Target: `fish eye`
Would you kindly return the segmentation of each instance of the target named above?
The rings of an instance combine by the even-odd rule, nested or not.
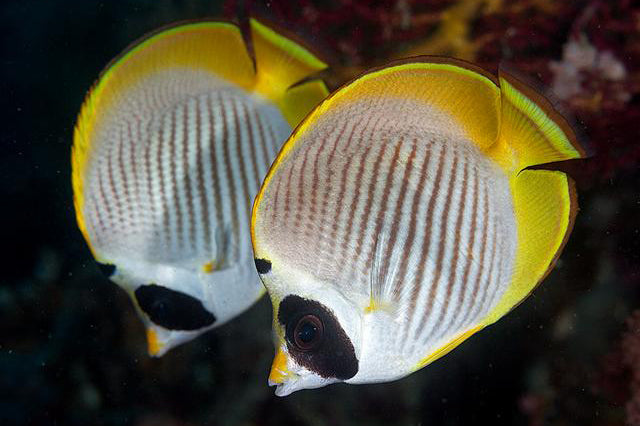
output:
[[[323,340],[324,328],[322,321],[317,316],[309,314],[304,316],[297,321],[289,339],[299,351],[309,351],[318,347]]]

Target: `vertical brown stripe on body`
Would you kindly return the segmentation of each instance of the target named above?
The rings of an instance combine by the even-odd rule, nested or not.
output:
[[[123,224],[123,217],[122,208],[115,184],[113,173],[112,154],[111,148],[107,157],[107,168],[108,186],[113,200],[114,200],[116,212],[117,222],[118,226]]]
[[[298,178],[297,193],[297,203],[296,210],[294,218],[293,226],[293,230],[296,235],[300,234],[299,233],[302,217],[303,206],[305,206],[304,199],[305,195],[304,186],[304,181],[306,166],[308,159],[309,151],[311,150],[311,146],[305,148],[305,152],[303,156],[303,160]]]
[[[457,274],[457,266],[460,253],[460,234],[465,206],[465,200],[467,192],[468,168],[468,162],[466,158],[462,160],[465,162],[464,167],[460,202],[455,223],[455,230],[451,265],[446,266],[450,272],[446,290],[446,296],[438,318],[436,321],[440,330],[438,337],[450,329],[443,322],[446,312],[451,301],[453,288],[456,282]],[[462,287],[459,292],[461,295],[465,293]],[[457,308],[462,310],[462,305]],[[448,324],[450,326],[452,322]]]
[[[358,204],[361,198],[361,192],[362,180],[366,164],[369,157],[373,152],[372,146],[369,146],[368,149],[361,151],[358,169],[355,180],[355,188],[353,196],[351,198],[347,223],[343,239],[342,239],[340,259],[347,250],[349,242],[351,241],[355,216]],[[362,142],[364,138],[364,132],[369,129],[368,134],[370,140],[372,138],[383,116],[378,116],[374,125],[370,128],[372,117],[370,113],[366,122],[358,136],[358,147],[362,146]],[[342,177],[344,184],[341,188],[346,188],[346,169],[344,169]],[[346,204],[346,200],[341,195],[338,199],[339,204]],[[360,223],[360,230],[365,229],[367,225],[364,221]],[[356,259],[361,250],[360,245],[356,250]],[[369,204],[365,204],[365,212],[372,207]],[[379,157],[384,154],[384,149],[381,147]],[[356,155],[349,155],[350,158]],[[341,216],[338,214],[337,219]]]
[[[475,301],[475,297],[480,279],[476,279],[473,283],[469,283],[469,277],[470,269],[474,259],[473,250],[475,243],[475,239],[477,223],[478,205],[478,173],[477,168],[473,168],[473,174],[472,178],[473,182],[473,198],[471,212],[471,222],[469,230],[470,237],[469,246],[469,252],[466,259],[461,282],[464,290],[459,292],[458,301],[459,306],[462,306],[464,302],[464,296],[467,291],[466,287],[472,284],[471,296],[469,304],[464,311],[461,309],[456,311],[455,315],[452,322],[454,327],[454,329],[462,325],[460,320],[463,318],[462,314],[471,310]]]
[[[151,159],[151,152],[152,138],[150,130],[151,124],[147,123],[145,143],[144,146],[144,152],[143,165],[145,169],[145,174],[147,178],[147,195],[149,210],[149,214],[151,217],[155,217],[155,209],[154,196],[152,182]],[[158,230],[154,230],[154,232],[158,232]]]
[[[104,172],[104,166],[100,166],[97,174],[98,182],[98,191],[102,202],[96,206],[96,210],[98,210],[99,206],[103,206],[107,216],[107,227],[111,227],[114,225],[113,214],[113,209],[110,202],[109,202],[105,192],[103,176]]]
[[[140,185],[138,176],[136,152],[136,146],[131,127],[131,123],[127,120],[127,132],[129,144],[129,159],[131,168],[133,175],[133,182],[135,199],[135,203],[132,204],[132,207],[137,210],[140,208],[140,202],[141,198],[140,193]]]
[[[128,219],[130,224],[136,223],[134,221],[133,209],[127,176],[126,175],[125,167],[125,163],[123,155],[123,136],[121,132],[118,142],[118,164],[119,172],[121,177],[125,200],[126,205],[128,209]]]
[[[479,264],[478,278],[475,281],[470,308],[464,318],[462,323],[464,327],[469,325],[469,322],[474,320],[474,316],[479,308],[480,302],[478,299],[479,291],[484,287],[485,292],[489,271],[486,278],[482,280],[485,269],[485,257],[487,250],[487,239],[490,232],[488,228],[490,226],[489,215],[489,207],[488,188],[483,184],[484,193],[483,200],[483,222],[479,227],[482,231],[482,237]]]
[[[272,218],[272,223],[277,223],[278,215],[280,211],[279,209],[281,205],[279,201],[280,192],[281,186],[283,179],[277,179],[277,182],[274,194],[273,203],[272,208],[271,206]]]
[[[347,172],[350,167],[353,157],[353,155],[347,155],[347,159],[341,171],[340,180],[340,186],[338,196],[336,200],[337,202],[337,210],[333,219],[325,221],[324,223],[331,223],[331,228],[329,241],[336,241],[336,237],[338,229],[338,223],[341,214],[345,199],[346,187],[346,180]],[[357,126],[354,125],[347,139],[345,149],[344,147],[345,152],[351,144]],[[342,241],[342,251],[339,255],[333,256],[341,261],[341,255],[344,250],[348,240],[345,237]]]
[[[310,207],[308,217],[309,226],[305,228],[304,234],[306,238],[311,238],[312,232],[317,226],[315,223],[315,216],[317,212],[317,191],[319,183],[318,161],[328,144],[328,140],[324,140],[315,155],[312,167],[312,182],[310,198]]]
[[[327,207],[330,193],[332,192],[333,188],[331,181],[332,176],[329,174],[329,179],[325,183],[322,197],[320,213],[320,224],[319,235],[320,243],[323,244],[326,238],[326,226],[333,221],[327,219]],[[342,127],[334,140],[333,146],[329,154],[326,167],[328,171],[332,164],[336,148],[338,144],[345,132],[348,124],[348,120],[344,120]],[[314,167],[314,172],[317,172],[317,164]]]
[[[250,194],[248,184],[247,171],[242,150],[243,142],[242,135],[238,113],[238,109],[236,104],[237,100],[235,98],[231,98],[232,107],[232,111],[236,137],[236,151],[239,163],[240,175],[243,193],[243,195],[240,200],[242,204],[238,206],[238,213],[240,216],[240,210],[245,211],[244,220],[250,215],[249,207],[250,203]],[[239,234],[235,233],[233,238],[239,238]]]
[[[402,256],[398,272],[398,276],[404,283],[408,279],[407,273],[408,263],[415,244],[415,238],[417,221],[418,209],[422,193],[425,189],[425,184],[428,173],[427,172],[431,156],[431,141],[425,148],[425,154],[422,167],[420,170],[420,176],[419,181],[412,198],[409,227],[407,232],[406,251],[406,255]],[[417,292],[420,287],[420,282],[415,277],[412,283],[412,292],[409,305],[407,318],[412,318],[416,306]],[[399,302],[400,294],[394,293],[394,301]],[[408,327],[403,331],[406,333]]]
[[[276,136],[269,120],[267,120],[264,127],[266,128],[272,148],[272,152],[276,153],[280,151],[281,146],[284,141],[278,139]]]
[[[102,204],[99,204],[94,191],[91,191],[91,195],[92,207],[95,212],[95,219],[97,219],[97,225],[99,225],[100,231],[89,235],[91,238],[95,238],[95,240],[91,242],[94,246],[98,246],[101,241],[101,235],[106,232],[106,227],[101,213],[101,209],[98,207]],[[95,223],[92,219],[92,223],[95,229]]]
[[[498,244],[496,232],[497,230],[497,221],[495,217],[492,222],[491,233],[493,236],[493,241],[491,251],[491,257],[489,273],[487,279],[483,289],[484,291],[482,294],[481,301],[477,305],[474,315],[476,315],[482,311],[486,302],[488,296],[490,292],[488,287],[493,284],[495,280],[494,278],[496,258],[496,255],[499,255],[497,248],[497,244]]]
[[[189,115],[189,102],[186,102],[183,107],[183,123],[182,154],[183,176],[182,176],[185,187],[185,194],[188,219],[187,225],[188,239],[191,248],[195,248],[195,234],[194,201],[191,185],[189,161],[189,145],[191,141],[189,139]]]
[[[267,169],[270,165],[272,160],[271,155],[266,144],[266,135],[262,120],[258,112],[254,107],[251,111],[258,128],[258,137],[264,157],[263,157],[265,169]],[[259,177],[258,189],[259,187],[260,189],[262,177]],[[256,173],[260,170],[256,167]]]
[[[453,188],[457,177],[458,155],[453,154],[454,158],[453,164],[451,170],[452,171],[447,189],[443,211],[441,219],[441,228],[442,230],[438,244],[433,285],[429,287],[429,292],[427,300],[427,305],[420,322],[424,324],[433,307],[442,273],[447,237],[447,229],[448,219],[451,203]]]
[[[416,279],[411,295],[411,303],[408,314],[409,324],[413,323],[415,320],[417,301],[421,289],[423,285],[429,288],[428,292],[435,283],[423,283],[426,264],[430,248],[433,224],[433,218],[435,203],[438,197],[440,188],[439,184],[442,178],[444,163],[445,147],[441,146],[437,162],[438,164],[432,192],[429,197],[424,226],[425,229],[420,254],[420,260],[417,266]],[[419,325],[423,325],[424,319],[421,319]],[[425,315],[428,312],[425,307]]]
[[[210,131],[208,143],[210,159],[213,190],[213,194],[215,205],[215,215],[216,219],[215,226],[218,227],[223,228],[223,208],[221,196],[221,190],[220,179],[218,165],[218,160],[216,152],[216,146],[218,142],[215,137],[216,133],[216,119],[211,107],[212,100],[211,97],[207,97],[207,111],[206,111],[210,125]]]
[[[364,243],[364,239],[369,222],[369,218],[372,208],[373,198],[378,179],[379,169],[389,142],[389,138],[383,138],[380,142],[379,152],[374,162],[372,174],[367,191],[367,197],[365,201],[363,215],[358,228],[356,231],[357,238],[356,243],[356,257],[358,258],[360,253],[362,253],[362,248]],[[350,240],[350,235],[347,235],[343,242],[343,245]],[[352,209],[349,221],[353,221],[354,209]],[[382,117],[378,117],[374,129],[379,125],[380,119]],[[358,199],[353,199],[353,206],[357,205]],[[360,183],[356,185],[358,194],[359,194]],[[365,267],[369,266],[369,262],[365,262]],[[383,196],[383,201],[387,198]],[[368,259],[366,255],[364,259]]]
[[[397,238],[399,233],[400,219],[402,216],[402,207],[404,204],[405,196],[408,188],[409,178],[413,168],[413,163],[416,155],[417,145],[417,140],[414,138],[412,142],[411,150],[403,173],[402,182],[399,194],[393,213],[398,219],[393,221],[388,242],[387,241],[384,257],[384,261],[381,273],[382,280],[389,279],[388,274],[392,254],[396,248]],[[397,300],[397,295],[401,294],[400,287],[404,283],[400,275],[395,275],[395,283],[390,283],[393,287],[394,300]],[[408,257],[410,253],[405,253],[403,257]]]
[[[169,201],[167,191],[168,181],[166,183],[163,159],[164,150],[169,143],[168,139],[172,134],[166,135],[169,131],[167,124],[170,126],[171,122],[167,123],[166,116],[162,118],[161,126],[160,141],[157,153],[158,171],[160,179],[159,183],[162,209],[162,213],[163,239],[165,244],[169,244],[171,232],[169,219],[170,215],[169,208]]]
[[[292,162],[288,165],[289,169],[285,180],[286,186],[286,191],[284,197],[284,221],[287,225],[287,228],[291,229],[290,223],[288,223],[291,212],[291,188],[293,184],[292,180],[293,176],[294,169],[295,163]]]
[[[256,141],[254,135],[255,131],[254,124],[249,111],[245,102],[243,100],[240,104],[242,108],[243,116],[243,120],[247,125],[247,131],[248,139],[247,137],[248,148],[250,152],[251,164],[252,170],[251,170],[255,180],[255,189],[259,188],[260,184],[259,168],[258,165],[256,149]],[[249,199],[247,204],[250,210],[251,204],[251,199]],[[245,173],[248,177],[248,170],[245,170]]]
[[[219,104],[221,105],[222,127],[223,159],[226,171],[227,184],[229,185],[230,191],[230,200],[228,200],[231,206],[231,211],[232,231],[233,235],[238,235],[239,228],[236,190],[230,158],[229,147],[230,142],[229,139],[229,134],[227,120],[227,116],[224,103],[221,94],[219,94]],[[237,259],[237,245],[234,245],[233,259]]]
[[[204,160],[202,154],[202,144],[204,141],[201,116],[200,99],[196,103],[196,121],[195,125],[196,135],[196,162],[197,192],[199,196],[201,211],[201,220],[203,227],[204,248],[206,253],[211,253],[211,233],[209,217],[209,209],[204,180]]]
[[[358,167],[358,172],[356,173],[355,188],[348,211],[347,224],[341,246],[341,252],[337,259],[342,259],[343,254],[347,251],[353,230],[353,223],[360,198],[360,189],[362,185],[362,179],[369,155],[373,152],[370,145],[367,150],[362,150],[360,154],[360,161]],[[358,146],[361,146],[364,138],[364,132],[368,129],[371,123],[372,115],[370,114],[367,121],[358,134]],[[349,200],[345,199],[343,194],[337,198],[340,204],[338,213],[336,217],[335,224],[340,218],[340,213],[342,212],[341,205],[346,203]],[[342,171],[341,192],[346,186],[346,174],[348,167]],[[370,139],[373,135],[375,129],[380,121],[381,117],[378,117],[374,126],[368,133]],[[349,155],[350,158],[356,155]]]
[[[179,202],[177,177],[175,163],[174,161],[170,161],[171,182],[173,194],[173,209],[176,214],[176,235],[178,247],[183,247],[183,232],[182,209]],[[178,156],[175,138],[176,138],[176,132],[177,110],[173,110],[171,114],[171,119],[170,148],[170,158],[174,159],[178,158]]]
[[[131,167],[133,172],[134,178],[136,205],[136,210],[140,216],[148,213],[144,208],[143,199],[143,190],[144,192],[142,177],[144,175],[143,162],[141,156],[144,145],[144,139],[140,128],[142,121],[139,115],[133,112],[130,120],[127,120],[127,132],[129,137],[129,141],[131,161]]]
[[[382,204],[378,212],[375,222],[375,227],[371,244],[368,245],[368,254],[365,255],[365,261],[361,270],[364,275],[369,271],[370,271],[374,255],[375,240],[381,233],[387,208],[389,198],[388,194],[390,193],[392,183],[396,168],[399,161],[399,156],[405,139],[401,138],[396,145],[389,169],[385,176],[385,180],[382,194]],[[377,175],[376,169],[374,169],[374,174]],[[358,248],[358,252],[360,252],[360,245]],[[360,229],[364,228],[362,225]]]
[[[493,237],[497,240],[496,247],[496,256],[498,256],[497,269],[494,279],[488,283],[487,290],[488,296],[483,297],[483,306],[486,302],[489,307],[495,299],[499,292],[499,290],[502,285],[502,281],[504,270],[504,266],[507,259],[504,252],[505,242],[507,241],[506,236],[502,239],[497,229],[502,227],[502,225],[498,218],[495,219],[496,225],[495,236]]]

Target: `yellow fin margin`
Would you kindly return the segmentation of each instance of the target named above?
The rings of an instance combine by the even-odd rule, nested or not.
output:
[[[552,269],[571,232],[577,211],[577,197],[573,181],[564,172],[544,170],[525,170],[512,178],[510,183],[513,195],[514,210],[517,222],[517,231],[518,245],[511,285],[494,308],[481,323],[491,324],[507,313],[527,297]]]
[[[454,338],[449,342],[432,353],[420,361],[415,367],[414,371],[419,369],[433,362],[447,354],[455,348],[472,335],[479,331],[483,328],[483,325],[477,325],[468,330],[464,331]]]

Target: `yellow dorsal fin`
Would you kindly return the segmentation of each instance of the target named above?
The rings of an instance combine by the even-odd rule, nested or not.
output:
[[[501,97],[501,119],[500,140],[493,148],[489,154],[503,167],[508,174],[516,173],[530,166],[585,157],[585,152],[578,142],[572,129],[562,115],[557,112],[548,100],[525,84],[502,69],[499,74],[499,78]]]
[[[280,107],[289,123],[295,127],[311,108],[319,103],[328,93],[322,81],[314,80],[291,89],[295,92],[290,96],[286,96],[286,92],[294,85],[326,68],[327,64],[319,59],[306,48],[292,40],[283,36],[271,28],[254,19],[250,19],[251,36],[256,64],[257,80],[254,90],[258,93],[274,102]]]
[[[184,67],[209,72],[223,79],[247,90],[251,90],[255,82],[255,71],[239,28],[231,23],[203,21],[174,26],[157,31],[133,43],[127,50],[108,65],[86,97],[76,123],[72,153],[72,179],[77,220],[86,240],[90,241],[82,215],[84,202],[83,180],[91,153],[95,131],[100,125],[101,119],[112,104],[126,94],[128,89],[152,73],[164,69]]]

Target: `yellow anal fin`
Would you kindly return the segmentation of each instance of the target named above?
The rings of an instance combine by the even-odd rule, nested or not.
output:
[[[490,155],[503,167],[508,174],[516,173],[530,166],[565,160],[585,157],[585,151],[580,145],[572,129],[566,120],[553,106],[547,99],[513,76],[501,70],[499,77],[501,96],[501,123],[500,140]]]
[[[454,338],[449,342],[432,353],[420,361],[414,369],[417,370],[431,363],[447,354],[464,341],[471,336],[483,328],[481,325],[477,325],[468,330],[463,332]]]
[[[529,169],[511,177],[511,184],[517,228],[518,245],[511,283],[499,302],[482,322],[486,324],[493,323],[512,309],[531,293],[553,267],[572,229],[577,209],[576,193],[573,181],[563,172],[555,171]]]
[[[285,93],[291,86],[326,68],[327,64],[319,59],[306,48],[256,20],[250,19],[251,36],[256,64],[257,80],[254,91],[282,106]],[[325,96],[315,99],[314,106],[322,100]],[[289,123],[294,126],[298,124],[300,120]],[[305,114],[310,111],[306,109]]]

